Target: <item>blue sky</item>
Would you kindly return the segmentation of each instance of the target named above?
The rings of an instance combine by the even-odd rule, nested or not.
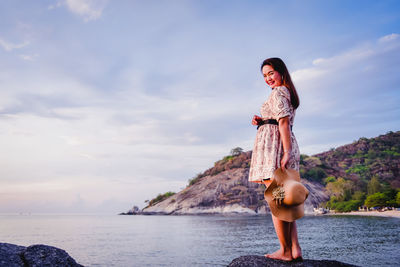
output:
[[[0,212],[30,212],[35,213],[58,212],[100,212],[115,213],[129,209],[133,205],[144,206],[144,201],[166,191],[178,191],[186,186],[188,180],[211,166],[236,146],[251,151],[256,131],[250,122],[270,93],[259,72],[260,63],[267,57],[281,57],[287,64],[298,91],[301,103],[296,115],[294,130],[302,153],[313,154],[354,141],[361,137],[372,137],[399,129],[400,121],[400,31],[400,5],[398,1],[122,1],[61,0],[57,1],[1,1],[0,6],[0,139],[3,152],[0,161]]]

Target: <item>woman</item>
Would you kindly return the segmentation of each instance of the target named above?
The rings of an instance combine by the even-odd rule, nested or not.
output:
[[[271,182],[271,178],[274,171],[282,166],[284,168],[299,170],[300,152],[294,135],[291,129],[294,121],[295,111],[299,105],[299,98],[286,66],[280,58],[270,58],[263,61],[261,69],[265,81],[272,90],[268,99],[261,107],[261,117],[256,115],[253,117],[252,124],[258,125],[258,129],[252,155],[249,177],[249,181],[264,184],[267,188]],[[289,261],[302,259],[301,249],[298,241],[296,223],[283,221],[271,214],[275,229],[277,235],[280,243],[280,249],[271,254],[264,255],[270,258]]]

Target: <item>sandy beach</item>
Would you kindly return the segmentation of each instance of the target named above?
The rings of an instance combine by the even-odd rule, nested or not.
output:
[[[385,211],[381,212],[377,211],[355,211],[343,213],[329,213],[325,215],[347,215],[366,216],[370,216],[387,217],[391,217],[400,218],[400,211],[394,210],[388,210],[390,211]]]

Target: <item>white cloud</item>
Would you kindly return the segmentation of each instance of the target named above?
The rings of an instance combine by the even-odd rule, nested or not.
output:
[[[61,0],[60,0],[56,3],[48,6],[48,10],[51,10],[62,6],[63,5],[63,1]]]
[[[71,12],[83,17],[85,21],[95,20],[101,17],[104,8],[105,8],[107,1],[105,0],[66,0],[65,3],[67,7]]]
[[[47,9],[51,10],[62,7],[62,6],[66,6],[69,11],[84,18],[84,21],[87,22],[92,20],[96,20],[100,18],[105,7],[108,1],[109,0],[61,0],[56,3],[48,6]]]
[[[21,59],[25,60],[26,61],[34,61],[38,56],[38,54],[30,55],[22,54],[20,55],[19,55]]]
[[[297,114],[296,125],[298,140],[303,152],[309,154],[321,152],[341,144],[345,144],[357,139],[362,136],[372,137],[386,132],[390,130],[398,130],[399,115],[398,103],[400,99],[399,89],[400,79],[397,73],[400,68],[400,41],[397,34],[392,34],[380,38],[376,41],[366,43],[329,57],[314,60],[311,67],[300,69],[291,74],[300,96],[301,104]]]
[[[397,38],[398,34],[391,34],[378,39],[378,42],[370,42],[326,58],[320,58],[313,60],[312,67],[305,68],[297,70],[292,73],[292,77],[297,86],[304,92],[311,91],[315,93],[318,91],[328,95],[326,89],[330,87],[335,83],[339,83],[343,87],[353,86],[352,92],[363,90],[365,94],[367,92],[358,85],[361,83],[365,83],[366,79],[373,80],[377,77],[376,73],[381,73],[381,77],[386,74],[384,70],[380,68],[397,57],[397,53],[400,49],[400,40]],[[368,73],[374,72],[375,76],[367,77]],[[394,64],[390,69],[395,69],[398,64]],[[343,91],[339,87],[335,92]],[[388,81],[396,77],[389,77]],[[381,40],[385,40],[383,43]]]
[[[383,53],[387,52],[392,53],[398,49],[400,44],[398,38],[400,35],[393,33],[379,38],[377,42],[370,42],[335,55],[331,57],[314,59],[312,63],[313,66],[309,68],[299,69],[292,73],[292,77],[297,83],[301,83],[308,81],[307,85],[315,79],[329,75],[330,76],[334,76],[333,74],[337,72],[344,72],[343,70],[354,72],[365,70],[366,66],[371,66],[372,60],[374,57],[378,57]],[[308,85],[304,87],[307,89]]]
[[[395,33],[394,33],[387,35],[380,38],[379,39],[378,41],[381,42],[389,42],[394,40],[398,38],[399,38],[400,35]]]
[[[16,49],[20,49],[30,44],[28,43],[30,42],[26,41],[22,43],[12,43],[0,38],[0,46],[4,48],[3,49],[9,52]]]

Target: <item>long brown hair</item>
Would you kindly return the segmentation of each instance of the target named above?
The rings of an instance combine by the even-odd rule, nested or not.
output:
[[[282,85],[289,89],[291,99],[291,103],[294,109],[297,109],[300,103],[300,101],[295,87],[291,79],[291,77],[285,64],[280,58],[269,58],[264,60],[261,66],[261,70],[262,72],[262,68],[266,65],[270,66],[281,75],[282,79]]]

